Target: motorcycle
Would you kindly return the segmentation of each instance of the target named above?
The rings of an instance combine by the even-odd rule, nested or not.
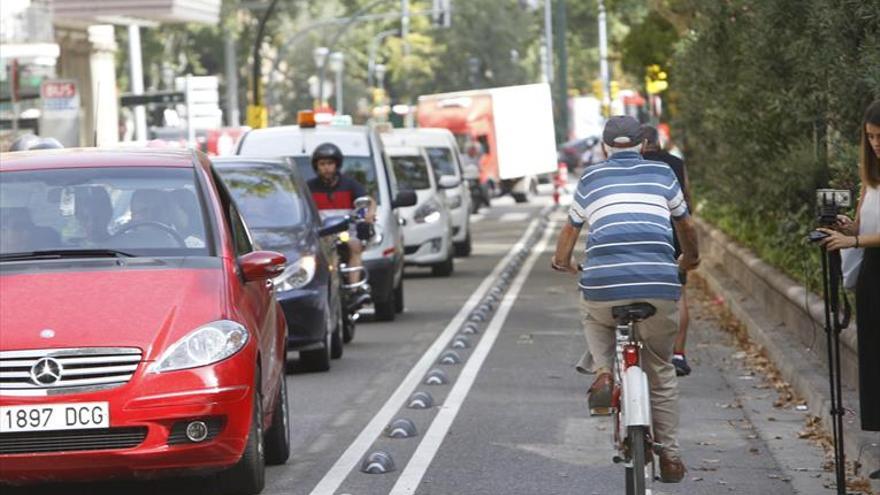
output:
[[[339,261],[339,271],[343,278],[343,302],[346,315],[343,336],[345,343],[353,339],[355,323],[360,317],[359,310],[372,302],[368,272],[363,266],[355,267],[349,267],[351,255],[349,244],[351,237],[351,232],[343,232],[337,237],[336,244]],[[374,225],[366,221],[366,215],[370,205],[370,199],[366,197],[356,198],[354,204],[355,208],[348,217],[350,224],[355,226],[355,238],[365,246],[377,237]],[[356,282],[350,282],[351,278],[357,278]],[[349,275],[356,273],[355,277]]]

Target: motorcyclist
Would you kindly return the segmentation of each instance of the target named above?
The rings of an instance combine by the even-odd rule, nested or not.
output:
[[[308,185],[318,210],[352,210],[356,199],[363,197],[369,198],[370,202],[364,220],[367,224],[374,224],[377,206],[375,201],[369,195],[363,185],[341,173],[343,161],[343,155],[339,147],[331,143],[324,143],[316,147],[312,155],[311,161],[316,177],[308,181]],[[360,239],[352,237],[347,241],[350,255],[348,263],[349,268],[359,268],[363,266],[362,257],[363,246]],[[359,275],[358,271],[348,273],[348,284],[353,284],[359,281]]]

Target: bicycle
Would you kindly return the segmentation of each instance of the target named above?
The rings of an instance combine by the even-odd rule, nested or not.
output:
[[[618,452],[612,459],[615,464],[623,463],[625,467],[625,477],[626,495],[645,495],[646,491],[645,471],[646,455],[650,452],[653,460],[653,452],[662,448],[662,445],[655,443],[651,433],[651,405],[649,381],[646,373],[641,366],[641,354],[642,344],[639,338],[637,323],[645,320],[656,314],[656,307],[647,302],[639,302],[626,305],[611,307],[612,317],[616,321],[614,361],[612,365],[613,385],[610,410],[590,410],[591,415],[611,415],[613,423],[613,443]],[[585,268],[579,263],[576,268],[579,273]],[[651,479],[654,479],[654,465],[651,461],[652,468]],[[558,269],[555,264],[550,264],[554,269]]]
[[[613,366],[614,384],[612,395],[611,414],[614,425],[613,442],[618,451],[612,460],[617,464],[625,464],[626,495],[644,495],[646,491],[646,479],[645,475],[646,455],[651,454],[659,446],[653,442],[651,431],[651,404],[648,377],[641,365],[641,354],[642,344],[639,337],[637,324],[656,314],[656,308],[648,303],[640,302],[627,305],[612,307],[612,316],[616,323],[615,353]],[[652,462],[652,480],[654,475]]]

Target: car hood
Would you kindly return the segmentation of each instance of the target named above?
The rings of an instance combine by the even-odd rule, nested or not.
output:
[[[199,267],[159,265],[140,267],[106,265],[89,269],[67,270],[49,272],[4,274],[0,279],[0,329],[0,350],[82,347],[137,347],[144,351],[144,358],[150,361],[181,337],[199,326],[228,316],[228,298],[220,258],[205,258]]]

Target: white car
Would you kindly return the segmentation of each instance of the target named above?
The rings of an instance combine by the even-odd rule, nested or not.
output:
[[[459,187],[459,180],[452,176],[437,176],[428,164],[427,156],[422,148],[412,147],[389,147],[385,149],[390,159],[399,188],[416,191],[417,201],[414,206],[403,207],[398,210],[402,220],[405,258],[405,265],[430,266],[434,276],[449,276],[453,271],[454,248],[452,238],[452,220],[446,203],[445,190]]]
[[[406,129],[397,129],[379,134],[387,147],[413,146],[423,149],[437,177],[446,175],[454,177],[460,182],[458,186],[444,190],[447,204],[452,218],[454,247],[456,256],[469,256],[471,251],[470,214],[472,210],[472,197],[467,177],[469,172],[478,177],[479,172],[474,165],[469,166],[475,170],[467,170],[454,136],[448,129],[436,128],[410,128]]]
[[[402,235],[399,223],[398,208],[413,204],[415,194],[398,189],[384,152],[382,143],[375,129],[362,126],[316,126],[312,123],[307,126],[284,126],[251,130],[240,139],[236,154],[249,157],[291,157],[307,180],[314,176],[310,158],[314,148],[322,143],[330,142],[340,147],[344,155],[343,172],[363,185],[378,204],[376,226],[378,240],[367,247],[363,255],[364,265],[369,274],[369,281],[377,318],[386,321],[393,320],[404,308],[403,272],[404,258]]]

